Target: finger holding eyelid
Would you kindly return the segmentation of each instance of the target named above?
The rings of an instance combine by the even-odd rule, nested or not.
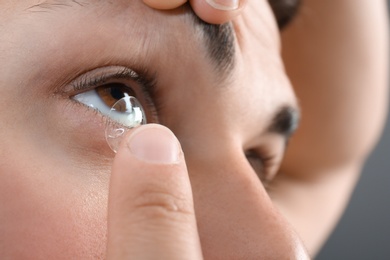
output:
[[[186,0],[163,0],[165,1],[159,0],[143,0],[145,4],[153,8],[162,10],[173,9],[178,7],[182,5],[188,1]]]
[[[248,0],[189,0],[190,3],[194,11],[198,16],[200,18],[206,22],[214,24],[222,24],[230,21],[239,14],[246,4]],[[182,5],[188,1],[184,0],[168,0],[164,1],[158,0],[144,0],[144,3],[153,8],[162,10],[173,9],[178,7]]]
[[[195,13],[203,20],[209,23],[214,24],[222,24],[230,21],[241,13],[242,9],[246,6],[248,0],[190,0],[191,5]]]

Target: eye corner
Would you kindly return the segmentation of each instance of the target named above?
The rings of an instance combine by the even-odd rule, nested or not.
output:
[[[280,165],[280,161],[277,154],[274,154],[270,152],[266,152],[265,150],[257,149],[251,148],[253,149],[248,149],[245,153],[246,158],[248,162],[264,186],[268,185],[275,177],[277,173],[278,166]]]

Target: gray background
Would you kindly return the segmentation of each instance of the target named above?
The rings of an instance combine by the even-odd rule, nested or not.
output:
[[[316,259],[319,260],[336,260],[341,259],[366,260],[390,260],[390,114],[389,114],[386,127],[383,135],[376,149],[367,162],[362,174],[359,182],[354,192],[350,203],[345,213],[334,232],[329,239]],[[388,7],[390,1],[388,0]]]

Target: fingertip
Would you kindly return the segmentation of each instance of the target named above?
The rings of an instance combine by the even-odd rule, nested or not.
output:
[[[215,24],[222,24],[231,21],[235,17],[239,15],[246,4],[248,0],[231,0],[233,1],[227,0],[190,0],[191,5],[195,13],[203,20],[208,23]]]
[[[113,163],[111,175],[110,188],[111,196],[122,190],[127,190],[131,185],[133,193],[139,189],[163,185],[176,185],[181,182],[182,186],[177,186],[175,190],[185,189],[191,190],[183,152],[179,141],[172,131],[167,127],[157,124],[149,124],[140,126],[129,131],[121,143]]]
[[[181,147],[178,140],[170,129],[156,124],[149,124],[140,126],[130,131],[123,140],[114,161],[110,182],[108,209],[108,230],[107,259],[201,259],[201,251],[195,216],[191,186]],[[177,248],[183,249],[178,253]]]
[[[143,0],[146,5],[153,8],[163,10],[173,9],[182,5],[186,2],[188,1],[186,0],[163,0],[165,1],[157,0]]]
[[[138,160],[142,160],[146,163],[171,164],[178,163],[180,159],[181,149],[179,142],[171,130],[161,125],[155,124],[150,124],[144,126],[137,129],[133,132],[127,138],[127,147],[130,151]]]

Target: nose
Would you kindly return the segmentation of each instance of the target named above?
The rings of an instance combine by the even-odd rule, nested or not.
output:
[[[225,153],[214,153],[198,155],[192,154],[187,159],[187,163],[193,188],[195,207],[204,259],[309,259],[303,244],[287,222],[276,209],[263,186],[246,161],[246,157],[237,152],[229,152],[229,149],[224,149]]]

